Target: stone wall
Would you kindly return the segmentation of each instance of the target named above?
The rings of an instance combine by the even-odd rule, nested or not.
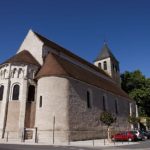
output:
[[[18,101],[12,101],[8,103],[8,109],[7,116],[6,127],[6,131],[11,131],[15,132],[19,130],[19,120],[20,106],[20,102]]]
[[[26,103],[26,107],[25,122],[25,128],[34,128],[35,122],[35,118],[36,106],[36,102],[28,102]]]
[[[117,117],[117,122],[113,124],[114,126],[113,128],[116,130],[123,130],[128,128],[129,126],[127,120],[129,113],[129,105],[130,101],[122,97],[113,94],[91,85],[78,81],[79,80],[70,79],[69,96],[69,102],[68,106],[69,116],[69,124],[70,136],[71,140],[81,140],[86,139],[101,138],[105,136],[104,131],[106,128],[99,120],[100,115],[103,110],[103,96],[105,96],[106,107],[106,111],[110,112],[112,114]],[[91,108],[87,108],[87,91],[90,91],[91,95]],[[117,101],[117,107],[118,111],[116,114],[116,110],[115,101]]]
[[[64,78],[56,77],[43,77],[38,80],[37,96],[36,115],[35,127],[37,127],[39,140],[41,140],[44,138],[45,140],[50,138],[52,131],[55,130],[55,133],[67,131],[69,127],[68,126],[68,101],[68,80]],[[57,140],[61,140],[62,141],[67,140],[68,136],[67,133],[65,132],[67,134],[60,135],[59,134],[55,135],[55,139]]]

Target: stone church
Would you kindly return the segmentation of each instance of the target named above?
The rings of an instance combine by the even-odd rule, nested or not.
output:
[[[103,131],[105,130],[105,126],[99,121],[99,117],[102,111],[107,111],[113,114],[117,119],[115,124],[113,125],[115,129],[122,130],[129,128],[129,125],[127,121],[128,116],[136,112],[135,104],[124,91],[120,87],[120,82],[119,62],[112,53],[107,44],[105,43],[98,57],[94,61],[94,65],[53,42],[30,29],[16,54],[4,62],[0,66],[0,139],[10,138],[19,139],[33,139],[33,142],[36,138],[40,142],[47,142],[77,140],[82,140],[100,138],[104,136]]]

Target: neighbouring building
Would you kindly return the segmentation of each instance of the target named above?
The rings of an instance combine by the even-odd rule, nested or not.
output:
[[[42,36],[37,33],[30,30],[24,40],[16,54],[4,62],[0,66],[0,138],[12,138],[20,140],[22,138],[29,139],[33,139],[37,138],[39,142],[51,142],[75,140],[82,140],[100,138],[104,137],[103,130],[105,130],[105,126],[99,121],[100,113],[106,110],[116,116],[117,120],[113,127],[117,130],[123,130],[129,128],[129,125],[127,119],[129,115],[135,113],[136,109],[135,104],[123,90],[121,89],[120,84],[119,63],[108,47],[106,43],[104,45],[100,54],[95,60],[94,65],[90,63],[69,51]]]

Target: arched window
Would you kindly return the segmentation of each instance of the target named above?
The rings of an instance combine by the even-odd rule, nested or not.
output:
[[[91,94],[88,90],[87,93],[87,108],[91,108],[92,107],[91,104]]]
[[[34,70],[33,72],[33,80],[35,77],[36,72]]]
[[[118,114],[118,107],[117,100],[115,100],[115,113]]]
[[[13,91],[12,100],[19,100],[19,93],[20,87],[17,83],[15,86],[14,84]]]
[[[4,73],[4,78],[6,78],[6,74],[7,70],[5,68]]]
[[[115,65],[113,63],[112,67],[113,65],[113,69],[115,72]]]
[[[3,77],[3,73],[1,69],[0,74],[1,78],[0,76],[1,80]]]
[[[22,78],[23,76],[23,72],[22,68],[19,68],[18,74],[18,78]]]
[[[103,98],[103,111],[106,111],[106,100],[104,95]]]
[[[31,85],[30,85],[28,89],[28,102],[30,102],[34,101],[35,97],[35,86]]]
[[[106,69],[107,71],[107,62],[105,60],[103,64],[105,66],[103,67],[105,71]]]
[[[101,63],[98,63],[98,66],[101,70]]]
[[[0,101],[3,100],[4,87],[3,85],[0,85]]]
[[[12,78],[16,77],[16,75],[17,69],[15,67],[12,73]]]

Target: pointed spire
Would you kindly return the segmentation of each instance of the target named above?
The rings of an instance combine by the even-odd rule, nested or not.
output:
[[[118,61],[112,53],[108,46],[107,42],[105,41],[107,40],[104,40],[104,44],[99,54],[95,60],[96,61],[103,60],[101,59],[109,58],[109,57],[113,59],[118,62]]]
[[[105,38],[104,41],[104,46],[106,44],[107,46],[108,42]]]

